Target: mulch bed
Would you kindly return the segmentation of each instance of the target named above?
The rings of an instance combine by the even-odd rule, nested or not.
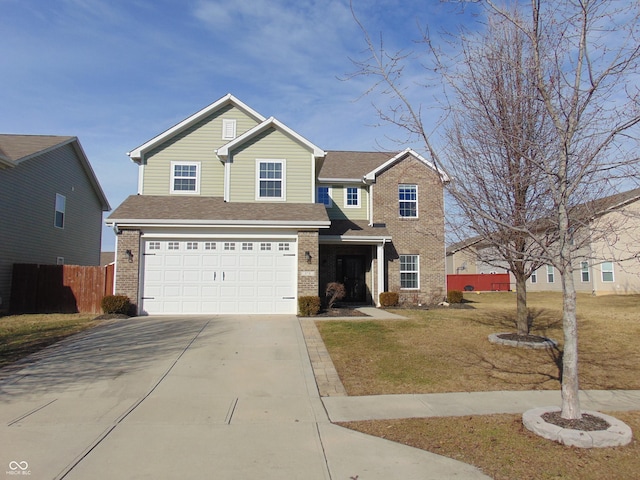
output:
[[[564,428],[583,431],[597,431],[606,430],[611,426],[608,422],[601,418],[588,414],[583,414],[581,419],[565,419],[561,417],[561,413],[557,411],[558,412],[549,412],[542,415],[542,419],[551,424]]]
[[[352,307],[334,307],[332,308],[323,310],[318,314],[314,317],[366,317],[369,316]]]

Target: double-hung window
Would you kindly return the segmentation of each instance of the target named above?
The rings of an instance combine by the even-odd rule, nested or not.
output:
[[[318,186],[317,189],[316,203],[324,204],[328,208],[332,206],[331,192],[331,188],[328,186]]]
[[[589,263],[585,261],[581,262],[581,282],[586,283],[588,283],[590,280]]]
[[[345,207],[355,208],[360,206],[360,187],[345,187]]]
[[[614,280],[614,266],[613,262],[608,261],[610,262],[603,262],[601,266],[601,268],[602,282],[613,282]]]
[[[190,194],[194,194],[199,193],[200,175],[200,162],[171,162],[171,193]]]
[[[284,200],[285,196],[285,186],[284,182],[285,176],[285,164],[284,160],[257,160],[257,182],[258,186],[257,199],[279,199]]]
[[[547,283],[554,283],[554,268],[552,265],[548,265],[546,266],[547,274]]]
[[[66,197],[60,194],[56,194],[55,201],[55,209],[54,226],[61,229],[64,228],[64,221],[66,206]]]
[[[417,185],[400,184],[398,188],[399,208],[399,216],[405,218],[417,218],[417,200],[418,196],[417,191]]]
[[[419,289],[419,255],[400,255],[400,289]]]

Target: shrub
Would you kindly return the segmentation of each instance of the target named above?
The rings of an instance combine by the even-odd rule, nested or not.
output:
[[[459,290],[450,290],[449,292],[448,290],[447,298],[449,303],[462,303],[463,299],[463,292]]]
[[[388,307],[397,306],[399,302],[399,294],[396,292],[381,292],[379,296],[380,303],[382,307]]]
[[[300,316],[313,316],[318,314],[320,310],[320,296],[301,296],[298,300],[298,308]]]
[[[128,297],[123,295],[110,295],[103,297],[101,302],[101,306],[105,314],[121,314],[128,315],[130,311],[132,306]]]
[[[325,294],[328,299],[328,308],[332,308],[335,303],[339,300],[343,299],[346,295],[346,291],[345,286],[341,283],[336,282],[332,282],[327,284]]]

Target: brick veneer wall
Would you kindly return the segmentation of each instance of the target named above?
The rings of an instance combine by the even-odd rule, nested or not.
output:
[[[298,297],[303,296],[314,296],[318,295],[319,246],[318,241],[318,231],[298,231]],[[311,256],[311,263],[308,263],[304,253],[308,251]]]
[[[388,244],[385,248],[386,269],[388,278],[387,290],[399,292],[401,302],[418,303],[429,303],[441,300],[445,295],[445,258],[443,186],[437,173],[410,155],[379,175],[373,188],[373,212],[374,222],[384,223],[392,237],[392,244]],[[420,290],[400,290],[400,265],[399,258],[400,254],[416,254],[420,256]],[[418,218],[403,218],[399,216],[398,184],[416,184],[418,188]]]
[[[131,302],[135,307],[137,312],[138,305],[137,305],[139,290],[140,243],[140,230],[122,230],[118,235],[116,258],[117,258],[116,275],[116,295],[127,295]],[[129,249],[133,255],[131,262],[126,252]]]

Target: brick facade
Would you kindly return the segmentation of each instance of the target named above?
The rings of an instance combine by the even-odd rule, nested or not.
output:
[[[319,247],[318,240],[318,230],[314,231],[298,231],[298,297],[305,296],[318,296]],[[306,251],[311,255],[310,261],[307,260]]]
[[[117,259],[116,276],[116,295],[127,295],[134,306],[135,304],[136,312],[138,307],[139,285],[140,253],[140,230],[123,230],[118,233],[117,242],[117,250],[116,255]],[[131,251],[131,256],[126,252]]]
[[[446,282],[445,271],[444,209],[443,186],[438,174],[413,157],[409,156],[377,176],[373,189],[373,212],[374,222],[385,223],[388,231],[392,236],[392,243],[385,246],[385,269],[387,273],[387,290],[398,292],[402,303],[430,303],[441,300],[445,295]],[[419,255],[420,265],[419,290],[401,290],[400,285],[400,267],[399,256],[404,254]],[[418,188],[418,218],[402,218],[399,214],[398,186],[401,184],[415,184]]]

